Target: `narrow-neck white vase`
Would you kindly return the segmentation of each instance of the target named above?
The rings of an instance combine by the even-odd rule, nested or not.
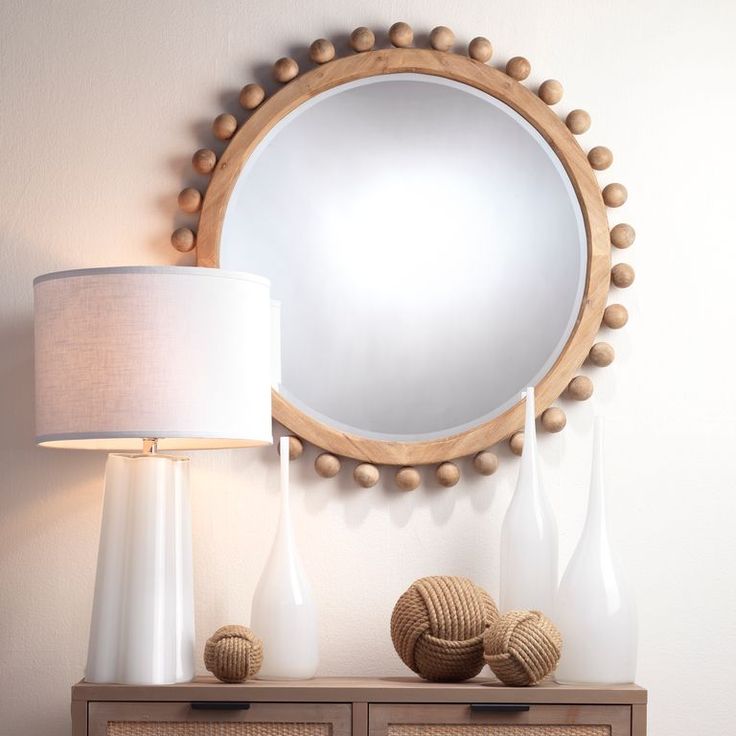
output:
[[[536,440],[534,388],[528,387],[526,393],[526,407],[523,450],[516,489],[503,522],[501,539],[500,580],[500,603],[502,611],[521,609],[537,610],[551,614],[558,581],[558,545],[557,528],[552,508],[541,482]]]
[[[258,675],[258,679],[308,679],[314,677],[319,663],[317,614],[310,584],[304,572],[295,542],[290,513],[288,472],[289,454],[289,438],[283,438],[280,445],[281,459],[281,508],[277,531],[268,559],[255,591],[252,604],[251,627],[263,643],[264,655],[263,663]]]
[[[591,483],[586,522],[580,539],[561,582],[556,602],[554,620],[561,632],[563,640],[562,656],[554,678],[561,683],[629,683],[634,681],[636,666],[637,636],[637,619],[635,602],[610,543],[605,507],[603,469],[603,423],[598,417],[595,421]]]

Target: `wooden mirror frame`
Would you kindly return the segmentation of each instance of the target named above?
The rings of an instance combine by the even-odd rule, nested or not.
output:
[[[274,81],[286,85],[269,97],[261,85],[247,84],[240,93],[240,104],[250,114],[242,124],[230,112],[218,116],[211,127],[216,138],[229,142],[219,158],[213,149],[199,149],[192,160],[196,173],[211,176],[205,195],[191,186],[179,193],[179,207],[190,215],[201,211],[198,230],[182,227],[172,234],[172,245],[182,253],[197,249],[197,266],[218,267],[220,238],[227,205],[243,166],[267,133],[284,117],[312,97],[340,85],[367,77],[407,72],[437,76],[466,84],[501,100],[528,121],[554,150],[573,185],[585,223],[588,256],[584,292],[576,323],[556,362],[536,386],[536,407],[543,428],[554,433],[564,428],[566,420],[563,410],[551,404],[560,397],[583,401],[593,394],[593,381],[577,372],[586,359],[595,366],[610,365],[615,352],[607,342],[594,343],[599,327],[622,328],[629,316],[623,304],[606,305],[609,286],[624,288],[631,284],[635,275],[630,265],[620,263],[611,268],[611,247],[627,248],[636,237],[630,225],[620,224],[609,230],[606,208],[623,205],[627,197],[625,186],[612,182],[601,190],[594,172],[608,168],[614,159],[609,149],[598,145],[586,154],[574,138],[590,129],[590,116],[583,110],[572,110],[563,121],[551,108],[562,99],[562,85],[554,79],[543,82],[535,95],[522,83],[531,73],[530,63],[522,57],[510,58],[503,71],[488,65],[492,52],[490,41],[479,36],[469,43],[467,56],[451,52],[455,34],[442,25],[429,34],[431,49],[412,48],[413,32],[406,23],[396,23],[388,33],[393,48],[375,49],[375,35],[367,28],[358,28],[350,35],[351,54],[337,59],[333,43],[320,38],[310,46],[309,55],[316,67],[300,75],[296,60],[282,57],[273,66]],[[330,478],[340,472],[340,455],[361,461],[354,472],[356,482],[366,488],[376,484],[380,475],[376,464],[399,466],[395,484],[405,491],[418,487],[421,477],[412,465],[435,463],[438,484],[450,487],[458,482],[460,469],[450,460],[473,454],[476,471],[488,475],[495,471],[499,461],[487,448],[508,437],[512,452],[522,454],[524,409],[523,400],[489,421],[448,437],[414,442],[383,441],[341,431],[305,413],[273,391],[273,417],[294,434],[291,457],[301,455],[300,437],[325,450],[314,464],[319,475]]]

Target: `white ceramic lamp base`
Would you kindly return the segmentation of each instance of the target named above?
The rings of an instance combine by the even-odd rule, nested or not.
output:
[[[167,684],[192,680],[194,673],[194,627],[192,578],[191,521],[187,458],[161,455],[112,455],[107,458],[104,501],[86,674],[86,681],[134,684]]]

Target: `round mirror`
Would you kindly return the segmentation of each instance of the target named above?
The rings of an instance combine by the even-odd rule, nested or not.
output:
[[[219,248],[220,267],[263,274],[271,280],[273,297],[282,301],[282,396],[300,411],[339,431],[380,440],[416,442],[454,435],[493,419],[518,401],[524,386],[537,384],[557,361],[577,321],[585,288],[588,246],[583,216],[573,185],[555,152],[535,128],[509,106],[468,84],[425,74],[404,73],[364,78],[334,87],[296,107],[267,132],[246,161],[236,181],[225,212]]]

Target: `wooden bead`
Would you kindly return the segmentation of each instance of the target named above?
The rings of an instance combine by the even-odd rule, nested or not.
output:
[[[302,441],[297,436],[289,435],[289,460],[292,461],[299,458],[303,454],[304,448]],[[280,443],[276,443],[276,449],[278,454],[280,455]]]
[[[435,472],[436,478],[439,484],[444,487],[453,487],[459,482],[460,476],[460,469],[454,462],[444,462],[437,467]]]
[[[318,475],[324,478],[331,478],[336,476],[339,472],[341,468],[341,460],[336,456],[329,453],[321,453],[315,460],[314,466]]]
[[[297,77],[299,73],[299,68],[297,63],[293,58],[287,57],[282,57],[276,61],[273,67],[273,76],[274,80],[280,83],[286,83]]]
[[[389,40],[393,46],[401,48],[407,48],[411,46],[413,42],[413,31],[410,25],[404,22],[396,22],[389,28]]]
[[[575,109],[568,114],[566,120],[566,124],[568,128],[573,134],[578,135],[582,134],[588,131],[591,125],[591,117],[586,111],[579,109]]]
[[[375,486],[378,482],[380,477],[380,473],[377,467],[368,463],[361,463],[353,470],[353,476],[356,483],[363,488],[369,488]]]
[[[509,438],[509,446],[512,452],[513,453],[520,457],[523,451],[524,439],[524,435],[523,431],[518,431]]]
[[[636,235],[634,228],[630,225],[625,223],[619,223],[611,229],[610,236],[611,243],[615,248],[624,249],[629,247],[634,243]]]
[[[628,288],[635,281],[635,273],[633,267],[626,263],[617,263],[611,270],[611,283],[618,288]]]
[[[518,81],[522,81],[529,77],[531,70],[530,62],[526,58],[519,56],[509,59],[506,66],[506,74],[514,79]]]
[[[309,52],[309,57],[314,63],[323,64],[332,60],[335,56],[335,48],[332,42],[327,39],[321,38],[316,40],[310,45]]]
[[[178,251],[184,253],[192,251],[196,245],[196,235],[190,228],[182,227],[177,229],[172,233],[171,240],[172,246]]]
[[[474,468],[479,474],[489,476],[496,472],[498,465],[498,459],[495,454],[487,450],[476,453],[473,459],[473,464]]]
[[[239,100],[241,107],[247,110],[252,110],[258,107],[263,101],[266,95],[265,90],[260,84],[251,83],[244,86],[240,93]]]
[[[214,169],[217,162],[217,158],[215,152],[209,149],[200,149],[193,154],[192,163],[194,170],[201,174],[206,175],[211,173]]]
[[[212,131],[216,138],[220,140],[229,140],[234,134],[237,129],[237,120],[234,115],[227,113],[222,113],[215,118],[212,125]]]
[[[368,27],[358,27],[350,34],[350,45],[353,50],[360,53],[370,51],[373,47],[375,43],[375,35]]]
[[[620,304],[611,304],[605,308],[603,316],[603,324],[610,329],[619,329],[626,325],[628,321],[628,313],[625,307]]]
[[[626,202],[628,194],[625,186],[619,183],[612,183],[603,188],[602,194],[604,203],[609,207],[613,208],[622,206]]]
[[[478,36],[470,41],[468,48],[468,55],[473,59],[482,63],[486,63],[491,59],[493,50],[491,42],[487,38]]]
[[[596,170],[604,170],[611,166],[613,159],[613,154],[606,146],[596,146],[589,151],[587,158],[592,168]]]
[[[195,213],[200,209],[202,201],[202,195],[198,190],[192,187],[187,187],[180,192],[178,196],[178,206],[182,211],[190,214]]]
[[[551,106],[560,102],[563,96],[563,86],[558,80],[550,79],[541,84],[538,90],[538,95],[542,101]]]
[[[604,342],[594,343],[589,352],[588,359],[594,365],[600,367],[605,367],[611,364],[615,357],[615,350],[611,344]]]
[[[396,474],[395,479],[396,486],[403,491],[412,491],[419,487],[421,480],[420,472],[415,468],[410,466],[406,466],[399,469]]]
[[[556,433],[561,431],[566,425],[566,416],[563,410],[558,407],[549,407],[541,414],[541,424],[545,430],[551,433]]]
[[[436,50],[445,52],[450,50],[453,46],[455,42],[455,34],[451,29],[445,26],[436,26],[430,33],[429,39],[431,47]]]
[[[567,390],[568,396],[572,399],[579,401],[586,400],[592,396],[594,388],[591,380],[589,377],[582,375],[578,375],[572,379],[568,385]]]

